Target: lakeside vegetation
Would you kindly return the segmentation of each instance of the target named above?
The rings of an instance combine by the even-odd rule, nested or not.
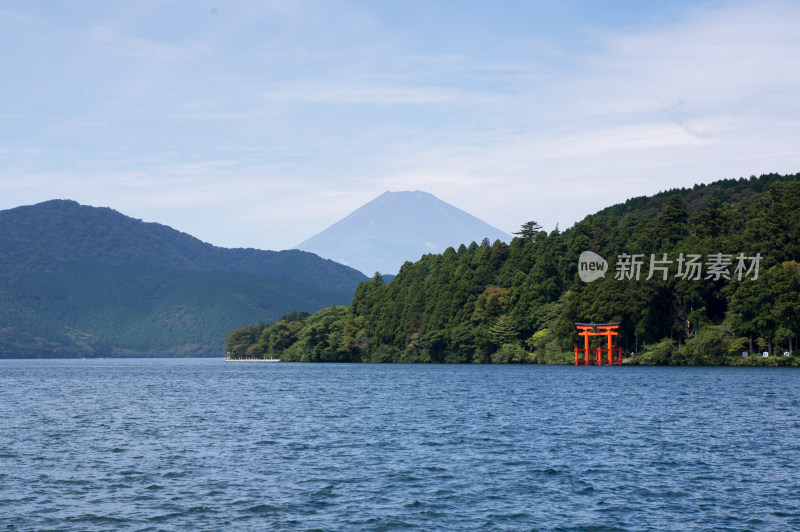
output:
[[[798,365],[797,343],[800,332],[800,183],[800,175],[769,174],[747,179],[733,179],[632,199],[587,217],[566,231],[541,232],[535,222],[526,223],[510,244],[484,241],[424,256],[414,264],[407,262],[393,280],[386,284],[379,273],[359,285],[350,305],[325,308],[312,315],[296,312],[268,325],[263,323],[234,330],[226,337],[226,351],[234,357],[278,357],[285,361],[326,362],[565,363],[573,363],[573,347],[580,344],[574,322],[622,322],[617,344],[633,356],[630,363],[686,365]],[[592,251],[609,261],[605,277],[592,282],[580,281],[577,262],[583,251]],[[622,276],[617,269],[624,256],[642,255],[641,277]],[[697,278],[680,273],[691,255],[700,255],[702,274]],[[669,273],[659,270],[648,280],[651,254]],[[749,272],[736,270],[738,256],[748,260]]]

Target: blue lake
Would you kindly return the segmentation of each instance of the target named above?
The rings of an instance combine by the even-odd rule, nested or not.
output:
[[[323,365],[272,363],[225,363],[220,359],[109,359],[101,360],[0,360],[0,529],[13,530],[649,530],[800,530],[800,370],[790,368],[684,368],[398,365]]]

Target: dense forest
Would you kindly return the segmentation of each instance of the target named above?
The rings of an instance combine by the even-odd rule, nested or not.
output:
[[[626,363],[689,365],[745,364],[798,365],[797,346],[800,326],[800,175],[770,174],[748,179],[733,179],[636,198],[591,215],[564,231],[543,232],[535,221],[525,223],[510,244],[484,241],[422,257],[417,263],[406,262],[392,282],[385,283],[380,273],[359,285],[349,306],[332,306],[310,315],[296,312],[268,325],[264,323],[235,330],[226,337],[226,350],[229,356],[319,362],[573,363],[573,347],[579,345],[575,322],[621,322],[618,344],[628,355]],[[589,282],[580,279],[579,258],[588,250],[607,260],[605,275]]]
[[[260,319],[275,320],[294,309],[315,311],[329,304],[348,304],[358,283],[368,278],[356,270],[299,250],[275,251],[219,248],[163,225],[130,218],[108,208],[87,207],[69,200],[54,200],[35,205],[0,211],[0,357],[193,356],[218,356],[223,347],[224,336],[231,329]]]

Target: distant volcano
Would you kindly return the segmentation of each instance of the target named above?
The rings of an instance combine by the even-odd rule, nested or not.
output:
[[[308,251],[352,267],[370,276],[377,271],[388,274],[396,274],[405,261],[415,262],[426,253],[440,253],[451,246],[456,248],[462,244],[468,245],[473,241],[479,243],[485,238],[509,242],[512,237],[462,210],[440,200],[431,194],[420,191],[386,192],[353,212],[323,231],[296,246],[300,250]]]

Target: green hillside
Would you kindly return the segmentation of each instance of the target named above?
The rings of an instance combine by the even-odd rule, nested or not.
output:
[[[232,328],[259,321],[271,322],[294,310],[312,312],[332,304],[347,304],[363,275],[352,269],[297,250],[281,252],[218,248],[162,225],[143,223],[108,209],[81,206],[74,202],[60,200],[0,212],[0,357],[109,356],[221,356],[225,334]]]
[[[450,362],[508,362],[571,363],[573,346],[579,345],[574,322],[622,322],[618,345],[635,354],[629,362],[647,364],[798,364],[798,356],[782,357],[784,351],[796,352],[800,322],[800,174],[784,176],[770,174],[755,178],[723,181],[627,201],[587,217],[564,232],[527,232],[508,244],[462,246],[406,264],[389,284],[377,277],[359,285],[350,306],[327,308],[303,319],[235,330],[228,335],[226,349],[239,356],[280,356],[283,360],[320,361]],[[591,282],[581,281],[577,262],[583,251],[591,251],[608,260],[606,276]],[[625,264],[633,258],[641,262],[639,278]],[[751,354],[764,351],[771,353],[766,360]],[[701,269],[691,271],[692,261]]]
[[[141,265],[145,267],[186,271],[229,271],[289,278],[303,283],[349,293],[365,276],[353,269],[300,250],[270,251],[251,249],[232,249],[217,247],[163,225],[143,222],[110,209],[84,206],[69,200],[53,200],[35,205],[20,207],[0,212],[0,274],[12,275],[16,272],[57,270],[64,261],[83,261],[89,263],[125,265]]]

